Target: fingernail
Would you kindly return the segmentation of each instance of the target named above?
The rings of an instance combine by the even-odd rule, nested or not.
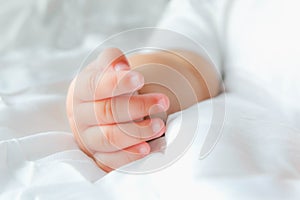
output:
[[[143,77],[136,73],[132,73],[130,79],[131,84],[136,87],[140,87],[139,86],[143,85],[144,79],[143,81]]]
[[[165,98],[161,98],[158,102],[158,104],[164,108],[164,109],[168,109],[169,105],[169,103],[167,99]]]
[[[149,153],[148,148],[144,146],[143,146],[139,148],[139,151],[140,153],[145,155]]]
[[[128,65],[124,63],[117,63],[114,67],[115,70],[118,71],[129,70],[130,69]]]
[[[151,127],[154,133],[157,133],[162,129],[161,124],[159,121],[160,120],[153,119],[152,122]]]

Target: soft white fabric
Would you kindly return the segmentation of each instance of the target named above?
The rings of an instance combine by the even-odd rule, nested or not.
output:
[[[266,106],[276,105],[276,109],[280,109],[288,118],[296,124],[299,119],[299,108],[300,89],[299,91],[300,41],[299,37],[300,31],[300,26],[298,25],[300,2],[296,0],[289,0],[285,1],[277,0],[247,0],[243,1],[233,0],[214,0],[210,1],[202,0],[189,0],[185,1],[177,0],[173,0],[166,12],[164,18],[160,23],[160,27],[169,29],[189,37],[205,48],[220,71],[225,71],[225,79],[227,91],[238,93],[246,98],[250,99]],[[171,47],[176,46],[181,41],[169,43]]]
[[[94,43],[101,41],[105,35],[101,35],[95,40],[95,32],[85,32],[87,39],[76,42],[78,35],[72,35],[72,30],[66,28],[64,34],[57,34],[57,30],[61,27],[58,22],[64,23],[66,13],[72,16],[67,1],[32,1],[21,3],[9,1],[1,6],[1,11],[5,18],[1,18],[1,41],[1,49],[0,88],[1,92],[0,113],[0,199],[173,199],[300,199],[300,125],[294,122],[299,121],[297,78],[297,51],[299,40],[296,36],[298,30],[297,21],[297,1],[283,1],[260,0],[254,1],[174,1],[161,25],[184,33],[205,46],[210,55],[219,68],[223,67],[228,92],[217,97],[213,101],[207,100],[184,111],[170,116],[166,136],[169,144],[175,134],[193,134],[196,126],[197,137],[184,155],[175,163],[157,172],[145,174],[125,174],[121,170],[144,170],[146,166],[168,159],[173,153],[167,148],[164,153],[156,153],[122,169],[105,175],[90,158],[80,151],[69,129],[65,113],[65,96],[68,85],[79,64],[92,48]],[[211,154],[203,160],[199,159],[205,137],[209,130],[223,126],[221,138]],[[56,16],[62,17],[50,20],[48,16],[60,5],[69,11],[56,10]],[[79,1],[71,7],[79,13],[83,1]],[[181,9],[185,14],[171,20]],[[77,19],[88,19],[83,15],[76,15]],[[284,29],[276,29],[277,21]],[[7,20],[13,21],[10,26],[5,26]],[[278,38],[278,47],[272,41]],[[70,36],[64,44],[65,35]],[[26,34],[37,35],[28,38]],[[42,37],[46,32],[50,37]],[[23,8],[21,13],[18,8]],[[290,34],[282,36],[286,32]]]

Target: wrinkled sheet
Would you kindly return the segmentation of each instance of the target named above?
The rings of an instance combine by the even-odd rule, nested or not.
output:
[[[1,25],[12,24],[7,30],[1,32],[7,43],[1,43],[0,99],[0,199],[151,199],[238,199],[300,199],[300,125],[289,121],[281,111],[256,104],[233,93],[222,94],[214,99],[202,102],[180,113],[170,116],[168,120],[166,138],[168,144],[172,144],[173,135],[196,133],[196,137],[177,161],[153,173],[123,173],[127,170],[144,172],[145,166],[168,159],[173,154],[168,148],[163,152],[157,152],[120,170],[106,174],[97,167],[94,162],[79,149],[69,129],[65,113],[65,98],[68,85],[76,72],[78,66],[94,45],[105,38],[105,34],[79,33],[89,36],[77,46],[74,42],[81,36],[75,35],[69,38],[66,43],[61,43],[72,30],[67,28],[56,36],[59,19],[52,19],[43,34],[49,34],[48,40],[26,36],[31,35],[25,26],[38,27],[52,13],[50,1],[38,1],[46,3],[30,3],[22,5],[16,1],[9,1],[1,8],[8,8],[3,13],[16,14],[15,18],[5,20],[1,17]],[[222,127],[221,136],[213,151],[203,159],[199,157],[208,131],[213,127]],[[31,17],[42,21],[30,21]],[[17,8],[23,6],[22,13]],[[34,8],[37,12],[28,12]],[[26,38],[33,43],[28,44]],[[36,13],[32,17],[29,13]],[[75,3],[72,9],[76,9]]]
[[[194,123],[198,123],[197,137],[182,157],[174,163],[152,173],[123,173],[125,169],[105,175],[95,164],[91,159],[81,152],[67,126],[64,111],[64,95],[49,93],[50,89],[55,93],[55,85],[47,85],[38,89],[39,93],[24,94],[9,100],[11,104],[1,106],[0,178],[1,190],[0,197],[4,199],[55,199],[59,198],[70,199],[78,198],[97,199],[158,199],[183,198],[187,196],[191,199],[207,198],[212,199],[298,199],[300,194],[299,169],[300,164],[299,159],[300,151],[299,142],[300,138],[299,129],[276,117],[278,113],[272,113],[264,108],[244,100],[233,94],[226,94],[226,114],[221,137],[213,151],[204,159],[199,159],[203,137],[211,126],[220,123],[211,121],[212,111],[211,101],[206,101],[186,110],[182,116],[178,113],[169,117],[167,136],[173,134],[179,130],[184,133],[194,132]],[[133,164],[134,170],[144,171],[147,162],[151,163],[164,159],[168,159],[169,153],[167,149],[164,153],[159,152]],[[187,126],[182,123],[181,117],[190,117],[191,123],[186,120]],[[218,103],[223,102],[223,94],[214,100]],[[63,88],[60,83],[56,87]],[[195,111],[197,106],[199,113]]]

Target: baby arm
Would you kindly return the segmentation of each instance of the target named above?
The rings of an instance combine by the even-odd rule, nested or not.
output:
[[[131,68],[139,72],[144,76],[145,80],[144,86],[139,91],[140,94],[154,93],[162,93],[169,97],[170,102],[170,106],[167,112],[169,114],[182,110],[198,102],[216,96],[220,91],[220,81],[216,71],[211,63],[205,58],[193,52],[184,50],[174,50],[170,51],[159,51],[151,53],[139,54],[128,57]]]
[[[129,63],[123,53],[117,49],[107,49],[101,53],[97,60],[88,65],[72,82],[69,89],[67,100],[67,112],[71,127],[77,141],[81,149],[95,160],[102,169],[108,172],[150,154],[150,147],[147,141],[161,136],[165,131],[165,125],[162,119],[158,118],[147,118],[150,112],[154,114],[166,111],[169,114],[185,108],[201,100],[217,95],[219,91],[218,84],[218,79],[212,67],[201,57],[191,52],[183,51],[174,51],[175,53],[160,52],[144,54],[137,54],[129,57]]]

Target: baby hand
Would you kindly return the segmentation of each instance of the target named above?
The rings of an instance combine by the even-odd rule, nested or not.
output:
[[[144,78],[140,73],[130,70],[128,62],[126,58],[120,50],[111,48],[103,51],[97,59],[86,67],[72,82],[70,86],[67,98],[67,112],[71,128],[80,147],[85,153],[92,157],[103,170],[110,171],[126,164],[144,157],[150,153],[150,147],[147,141],[161,136],[165,131],[165,123],[159,118],[143,118],[153,114],[168,110],[169,104],[169,99],[163,94],[155,93],[139,95],[136,92],[144,86]]]

